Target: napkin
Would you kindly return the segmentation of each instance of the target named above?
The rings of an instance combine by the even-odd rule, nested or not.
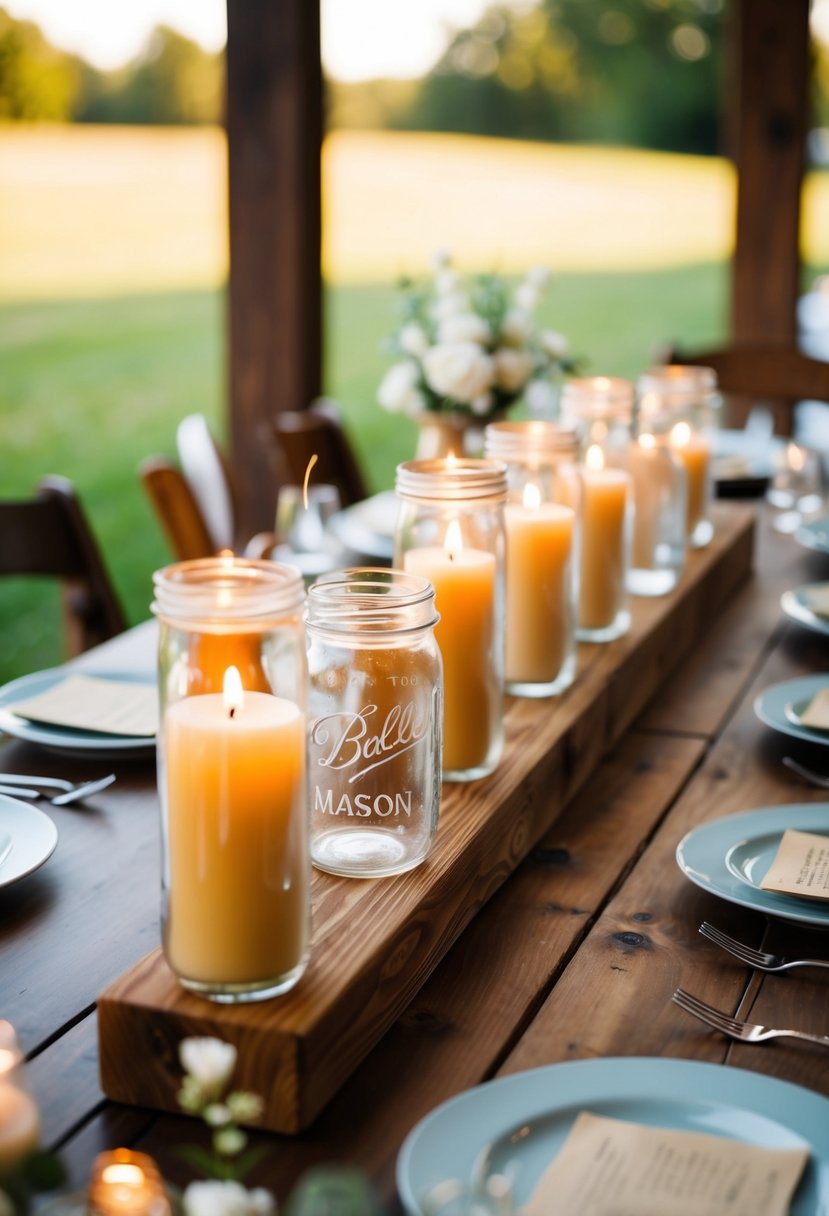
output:
[[[581,1112],[561,1150],[541,1178],[521,1216],[631,1216],[786,1216],[809,1154],[806,1149],[774,1149],[750,1145],[723,1137],[651,1127]]]
[[[9,706],[16,715],[37,722],[122,736],[155,736],[158,721],[157,690],[155,685],[72,674],[42,693]]]
[[[829,900],[829,836],[789,829],[784,832],[776,855],[771,866],[759,885],[764,890],[816,899]]]
[[[814,696],[806,708],[799,716],[799,721],[803,726],[820,730],[829,730],[829,686],[819,690]]]

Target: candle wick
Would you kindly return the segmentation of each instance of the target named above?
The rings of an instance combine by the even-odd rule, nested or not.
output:
[[[236,709],[237,708],[233,707],[229,710],[229,715],[232,720],[235,717]]]

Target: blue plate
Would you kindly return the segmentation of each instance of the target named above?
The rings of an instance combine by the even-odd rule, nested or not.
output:
[[[781,609],[789,619],[814,631],[829,636],[829,617],[816,613],[809,603],[810,592],[828,587],[826,583],[819,583],[805,585],[795,589],[787,591],[781,596]]]
[[[817,730],[800,725],[791,711],[794,706],[801,712],[818,691],[829,686],[829,672],[772,685],[757,696],[754,702],[754,712],[762,722],[773,729],[785,734],[813,744],[829,746],[829,731]]]
[[[808,1147],[810,1159],[791,1208],[791,1216],[829,1216],[829,1100],[810,1090],[745,1070],[687,1060],[630,1057],[567,1062],[512,1075],[461,1093],[435,1109],[412,1130],[403,1144],[397,1161],[397,1185],[404,1208],[412,1216],[422,1216],[421,1198],[437,1183],[449,1178],[469,1179],[485,1151],[494,1171],[511,1173],[518,1205],[525,1204],[546,1167],[557,1154],[580,1110],[661,1127],[712,1134],[751,1144],[777,1148]]]
[[[783,919],[829,929],[829,903],[761,890],[759,884],[767,872],[777,851],[783,832],[788,828],[829,836],[829,803],[807,803],[759,809],[711,821],[694,829],[686,835],[677,847],[676,858],[681,871],[699,887],[728,901]]]
[[[829,553],[829,515],[801,524],[794,533],[795,540],[808,549],[816,551]]]

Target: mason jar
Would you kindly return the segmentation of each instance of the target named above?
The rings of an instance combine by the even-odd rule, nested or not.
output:
[[[580,495],[578,468],[578,437],[574,428],[546,420],[496,422],[486,427],[485,454],[507,464],[508,500],[505,509],[506,538],[505,665],[505,689],[514,696],[543,697],[558,694],[573,682],[577,663],[575,628],[577,606],[578,534],[576,505]]]
[[[162,825],[162,936],[166,961],[184,986],[214,1000],[227,1003],[262,999],[291,989],[301,977],[308,957],[310,924],[305,712],[307,680],[302,579],[297,570],[270,562],[222,556],[172,565],[154,574],[154,611],[159,621],[160,723],[157,746]]]
[[[309,588],[307,612],[309,676],[309,786],[312,863],[321,870],[356,877],[382,877],[410,870],[426,858],[437,827],[441,788],[442,748],[442,676],[440,655],[434,633],[437,620],[434,591],[427,579],[393,569],[354,568],[326,576]]]
[[[718,391],[716,372],[712,368],[675,364],[651,367],[638,380],[638,409],[641,428],[666,435],[670,449],[685,469],[687,490],[686,509],[686,536],[688,545],[694,549],[709,544],[714,532],[711,510],[713,495],[712,463],[721,406],[721,397]]]
[[[504,561],[505,557],[504,506],[507,489],[506,465],[490,459],[451,459],[407,462],[397,467],[396,490],[401,502],[395,537],[395,566],[427,579],[434,587],[436,608],[441,618],[435,631],[443,662],[444,684],[443,778],[454,782],[480,778],[495,770],[503,750],[504,607]]]

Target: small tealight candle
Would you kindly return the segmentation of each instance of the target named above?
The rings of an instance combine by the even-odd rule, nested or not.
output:
[[[88,1194],[88,1209],[97,1216],[169,1216],[171,1209],[157,1165],[147,1154],[120,1148],[99,1155],[95,1160]]]
[[[0,1179],[13,1172],[39,1146],[40,1124],[38,1109],[33,1099],[17,1082],[16,1074],[22,1064],[22,1056],[13,1028],[9,1022],[0,1020]]]

